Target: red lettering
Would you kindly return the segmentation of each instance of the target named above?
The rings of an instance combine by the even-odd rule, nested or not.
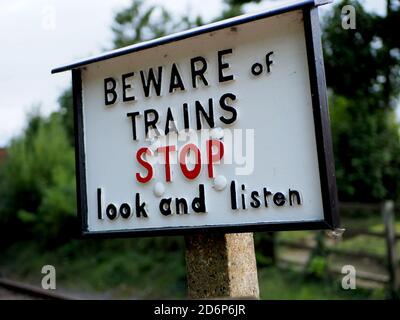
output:
[[[157,151],[160,153],[165,153],[165,172],[166,182],[170,182],[171,180],[170,160],[170,152],[176,151],[176,147],[174,146],[164,146],[166,147],[161,147],[157,148]]]
[[[207,155],[208,163],[207,161],[208,169],[208,174],[209,178],[213,178],[214,176],[213,167],[213,163],[217,161],[221,160],[224,154],[224,145],[222,141],[218,140],[209,140],[206,142],[207,150]],[[214,155],[213,151],[213,147],[217,147],[217,151]]]
[[[136,178],[138,182],[142,183],[146,183],[152,179],[153,175],[153,169],[150,163],[143,159],[142,156],[144,154],[151,156],[153,154],[151,150],[145,147],[141,148],[137,151],[136,158],[139,164],[141,164],[147,171],[147,175],[142,177],[140,173],[136,173]]]
[[[186,144],[181,150],[179,157],[180,166],[183,174],[187,178],[191,180],[195,179],[200,173],[201,169],[201,156],[200,151],[196,145],[192,144]],[[190,150],[194,152],[196,157],[195,164],[194,168],[191,170],[188,169],[186,162],[186,158]]]

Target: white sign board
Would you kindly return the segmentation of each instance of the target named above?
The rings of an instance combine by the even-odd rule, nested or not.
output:
[[[77,139],[78,198],[84,234],[125,233],[172,234],[218,228],[228,232],[264,229],[275,230],[317,228],[333,228],[337,226],[335,185],[318,25],[317,9],[308,5],[290,7],[257,15],[240,17],[123,49],[72,66],[74,79],[75,119]]]

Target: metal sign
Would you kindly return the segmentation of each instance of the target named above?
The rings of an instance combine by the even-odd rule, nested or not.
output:
[[[338,227],[336,190],[318,17],[315,1],[303,1],[257,14],[238,17],[114,51],[53,70],[53,73],[72,69],[73,81],[76,145],[77,190],[83,235],[123,234],[176,234],[217,229],[227,232],[266,230],[321,229]]]

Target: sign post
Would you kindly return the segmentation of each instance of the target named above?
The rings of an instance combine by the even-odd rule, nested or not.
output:
[[[190,298],[199,299],[224,297],[237,298],[259,298],[259,292],[256,262],[253,238],[253,233],[239,233],[233,234],[214,233],[210,234],[198,234],[185,237],[188,287],[188,293]]]
[[[242,232],[317,229],[334,229],[339,226],[334,168],[317,6],[327,1],[321,0],[303,0],[279,6],[257,14],[241,16],[109,52],[52,70],[53,74],[72,69],[73,83],[78,209],[83,237],[186,235],[189,288],[192,297],[230,296],[258,296],[257,279],[252,234],[236,234]]]

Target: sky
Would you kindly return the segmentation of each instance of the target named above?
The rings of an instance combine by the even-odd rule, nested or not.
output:
[[[111,46],[112,38],[111,26],[116,13],[130,4],[131,0],[14,0],[0,0],[0,142],[0,146],[6,146],[10,139],[21,133],[26,123],[27,113],[38,107],[43,115],[47,115],[58,109],[57,97],[71,84],[71,77],[69,72],[53,75],[50,72],[53,68],[102,52]],[[223,9],[222,0],[146,0],[150,4],[161,4],[171,12],[178,16],[187,14],[200,15],[207,21],[217,16]],[[385,0],[364,0],[368,9],[383,14],[385,5]],[[260,11],[270,5],[270,1],[265,1],[260,5],[249,5],[245,8],[247,12]]]

